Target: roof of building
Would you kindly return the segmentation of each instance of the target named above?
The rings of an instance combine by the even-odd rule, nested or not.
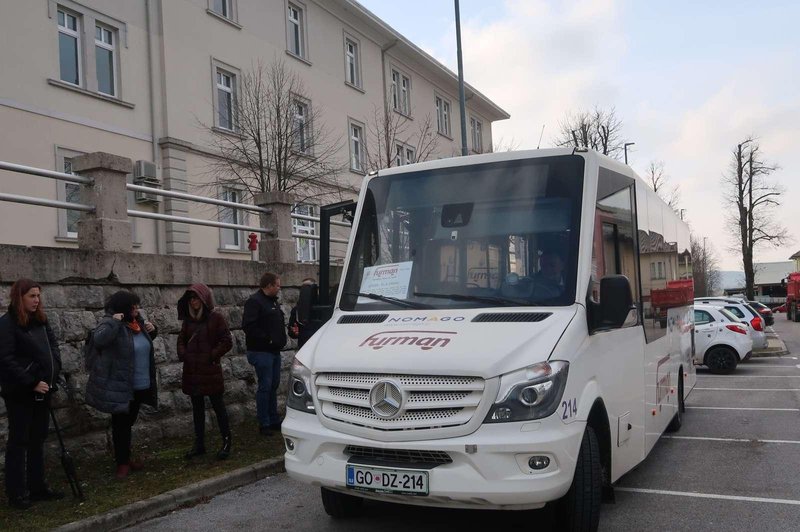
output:
[[[419,57],[422,61],[431,65],[434,70],[438,70],[446,76],[458,83],[458,75],[444,65],[401,34],[365,7],[355,0],[340,0],[352,8],[377,29],[384,34],[389,42],[384,48],[387,49],[400,44],[410,55]],[[510,118],[510,114],[465,81],[465,99],[477,98],[496,114],[493,120],[501,120]]]
[[[786,278],[788,274],[795,271],[795,263],[792,261],[783,261],[779,262],[755,263],[755,274],[754,285],[769,285],[780,284],[782,279]]]
[[[790,260],[799,259],[800,259],[800,251],[797,252],[793,254],[793,255],[789,257]]]

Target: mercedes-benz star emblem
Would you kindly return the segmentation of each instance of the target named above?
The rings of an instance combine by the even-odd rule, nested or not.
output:
[[[390,419],[396,417],[402,412],[405,401],[405,396],[400,386],[397,382],[390,380],[380,380],[371,389],[369,395],[370,406],[373,412],[378,416],[385,419]]]

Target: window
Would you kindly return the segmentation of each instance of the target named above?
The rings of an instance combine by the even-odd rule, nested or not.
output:
[[[440,133],[449,137],[451,135],[450,112],[451,107],[450,102],[438,96],[435,96],[435,102],[437,118],[437,131]]]
[[[81,215],[81,211],[70,210],[66,210],[65,225],[65,235],[69,238],[77,238],[78,234],[78,221]],[[80,185],[75,183],[63,182],[65,195],[65,201],[72,203],[80,203]],[[73,174],[72,167],[72,159],[66,156],[63,160],[63,172],[69,174]]]
[[[311,149],[309,105],[299,100],[294,102],[295,113],[294,120],[294,129],[293,133],[294,141],[294,149],[298,152],[308,154]]]
[[[746,318],[744,313],[738,308],[734,306],[726,306],[725,309],[727,310],[735,316],[740,319],[744,319]]]
[[[708,312],[700,310],[694,310],[694,317],[695,325],[701,325],[709,323],[715,321],[711,315]]]
[[[225,228],[220,231],[221,248],[228,250],[239,250],[243,248],[243,232],[239,230]],[[239,224],[244,224],[242,211],[229,207],[220,207],[219,220],[224,223]],[[241,203],[241,191],[234,188],[222,188],[221,199],[232,202]]]
[[[410,78],[397,70],[393,69],[391,73],[392,80],[392,84],[391,88],[392,92],[392,99],[393,109],[405,115],[410,115],[410,95],[411,85]]]
[[[288,51],[297,56],[302,58],[306,58],[305,48],[304,13],[303,9],[299,7],[295,4],[289,3],[287,7],[288,11],[287,19],[288,29]]]
[[[400,166],[408,164],[412,164],[416,162],[415,151],[412,147],[402,144],[397,143],[396,147],[395,166]]]
[[[231,8],[230,4],[230,0],[212,0],[212,11],[226,18],[232,18]]]
[[[297,262],[314,262],[318,260],[318,241],[305,238],[296,238]],[[303,220],[292,218],[293,233],[303,235],[317,236],[316,222],[309,220]],[[298,204],[294,206],[294,213],[310,216],[318,216],[315,206]]]
[[[235,89],[235,76],[232,74],[221,69],[216,68],[216,82],[217,124],[218,127],[231,131],[235,129],[234,95]]]
[[[482,138],[482,123],[471,116],[470,120],[470,124],[472,143],[472,148],[474,152],[482,153],[483,149]]]
[[[78,17],[67,12],[59,9],[57,13],[58,21],[60,80],[69,83],[79,86],[81,82],[80,39],[79,21]]]
[[[96,71],[98,86],[98,92],[113,96],[115,95],[115,56],[114,31],[103,26],[97,25],[95,28],[95,45]]]
[[[357,42],[350,38],[345,38],[345,58],[346,82],[357,87],[361,87],[359,52],[359,46]]]
[[[364,165],[363,126],[351,122],[349,125],[350,160],[350,169],[359,172],[364,172]]]

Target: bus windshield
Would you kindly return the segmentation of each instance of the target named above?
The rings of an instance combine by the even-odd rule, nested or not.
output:
[[[584,158],[574,155],[471,165],[375,177],[368,185],[346,274],[340,306],[344,310],[375,310],[421,308],[454,308],[569,305],[575,301]]]

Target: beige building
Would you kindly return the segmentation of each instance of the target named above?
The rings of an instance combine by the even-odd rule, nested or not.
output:
[[[352,197],[367,169],[365,150],[370,147],[369,123],[376,110],[387,104],[393,117],[415,126],[430,120],[437,146],[429,158],[449,157],[460,153],[457,76],[353,0],[41,0],[3,2],[0,30],[3,45],[0,49],[0,160],[69,172],[71,156],[102,150],[155,165],[139,164],[131,180],[151,175],[166,189],[217,196],[238,202],[248,199],[236,186],[217,186],[218,176],[211,171],[216,135],[237,135],[237,117],[232,115],[230,102],[237,97],[239,81],[255,64],[281,61],[302,79],[307,99],[298,103],[298,118],[313,111],[339,142],[337,156],[343,165],[339,181],[344,195]],[[134,219],[134,250],[141,252],[249,259],[245,235],[240,231],[142,219]],[[38,246],[76,246],[76,212],[0,202],[0,243]],[[493,121],[509,118],[509,114],[472,87],[466,86],[469,147],[474,153],[491,150]],[[257,216],[196,203],[166,199],[157,202],[130,193],[129,208],[257,225]],[[78,186],[33,176],[0,171],[1,192],[77,202]],[[396,164],[414,162],[414,137],[397,145]],[[317,246],[308,240],[298,243],[298,260],[315,260]],[[314,233],[313,223],[296,221],[296,231]],[[313,204],[300,209],[313,214]]]

